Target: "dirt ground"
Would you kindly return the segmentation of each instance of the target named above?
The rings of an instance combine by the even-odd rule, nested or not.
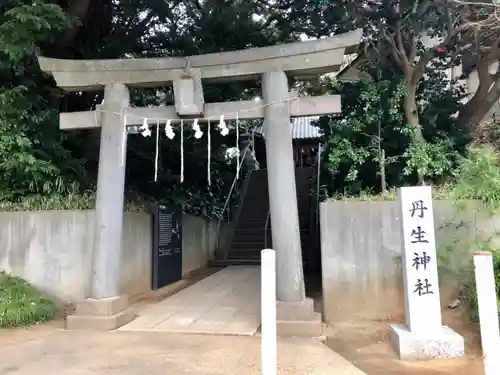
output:
[[[483,375],[483,366],[481,354],[478,326],[469,322],[467,310],[460,308],[455,311],[445,310],[443,314],[443,322],[465,337],[466,347],[466,356],[458,359],[436,360],[425,362],[405,362],[397,359],[391,347],[388,321],[344,323],[326,327],[325,332],[328,337],[326,344],[333,350],[355,365],[368,375]],[[49,339],[54,333],[64,328],[64,316],[73,309],[68,306],[54,321],[44,324],[23,329],[0,330],[0,347]],[[178,292],[199,280],[217,271],[217,269],[210,269],[193,273],[185,280],[158,291],[135,296],[129,299],[133,308],[140,310],[147,306]]]
[[[41,338],[11,345],[2,345],[2,354],[0,358],[0,375],[52,375],[56,374],[87,375],[231,375],[261,375],[260,356],[260,341],[258,337],[246,336],[226,336],[145,332],[131,332],[117,331],[111,332],[54,330],[53,333]],[[366,375],[339,355],[330,350],[317,339],[295,338],[279,338],[278,343],[278,375]]]
[[[466,356],[461,358],[442,360],[435,360],[424,362],[405,362],[397,359],[391,347],[389,328],[390,322],[380,322],[344,323],[326,328],[330,336],[326,344],[336,352],[354,364],[368,375],[483,375],[484,371],[481,356],[479,327],[469,322],[468,315],[465,310],[452,311],[448,310],[443,313],[443,322],[464,337],[466,346]]]
[[[404,362],[397,360],[391,348],[388,326],[388,322],[344,323],[325,329],[330,336],[327,342],[328,346],[368,375],[483,375],[483,368],[480,351],[477,327],[466,322],[465,316],[453,312],[445,313],[444,322],[465,337],[466,343],[467,356],[459,359],[437,360],[426,362]],[[0,347],[5,348],[24,344],[35,343],[41,340],[48,342],[52,341],[55,333],[59,332],[64,326],[64,319],[62,315],[57,319],[48,323],[24,329],[0,330]],[[145,300],[141,299],[140,304],[146,304]]]

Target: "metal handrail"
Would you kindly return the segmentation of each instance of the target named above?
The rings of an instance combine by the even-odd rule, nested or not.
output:
[[[320,189],[321,167],[322,154],[321,149],[322,146],[320,142],[318,145],[318,149],[316,167],[316,183],[315,200],[314,209],[315,213],[314,218],[314,240],[313,245],[317,255],[320,248],[320,242],[319,238],[320,230],[320,211],[319,207],[320,199]],[[319,259],[313,259],[314,263],[314,267],[318,265],[320,261]]]
[[[322,158],[321,151],[321,143],[319,143],[318,146],[317,158],[316,167],[317,171],[316,182],[316,203],[318,206],[319,202],[319,194],[320,184],[321,164],[321,156]]]
[[[224,205],[223,207],[222,214],[221,218],[219,220],[219,224],[222,219],[225,211],[231,199],[231,196],[234,188],[239,178],[238,174],[236,174],[234,178],[229,192]],[[250,146],[250,144],[248,144],[245,149],[243,155],[243,156],[239,161],[237,170],[241,170],[246,155]]]
[[[266,219],[264,231],[265,232],[264,247],[265,248],[267,249],[267,230],[269,222],[270,216],[270,208],[269,206]]]
[[[219,247],[220,243],[219,244],[220,238],[220,226],[227,208],[229,207],[229,203],[231,199],[232,194],[238,180],[239,175],[235,175],[227,197],[220,217],[217,223],[216,231],[217,235],[217,247]],[[251,145],[251,143],[245,147],[245,149],[243,153],[243,157],[239,158],[238,163],[238,170],[241,170],[241,168],[245,160],[246,155]]]

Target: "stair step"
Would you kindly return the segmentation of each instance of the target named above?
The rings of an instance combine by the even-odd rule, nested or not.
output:
[[[246,234],[242,235],[240,234],[233,237],[233,242],[251,242],[258,243],[263,242],[267,239],[268,243],[270,241],[272,237],[271,232],[266,235],[263,233],[260,234]]]
[[[232,244],[247,243],[266,243],[264,242],[271,243],[272,241],[272,233],[268,231],[267,235],[264,233],[256,233],[254,234],[250,233],[244,234],[238,233],[233,237]],[[309,238],[310,234],[306,232],[301,232],[300,237],[303,242]]]
[[[265,221],[259,223],[255,221],[240,221],[237,226],[235,232],[239,232],[246,233],[250,232],[263,233],[271,230],[270,221],[267,221],[267,225]]]
[[[252,250],[252,252],[240,254],[239,255],[239,251],[229,252],[227,258],[230,259],[236,259],[241,260],[239,259],[254,260],[260,260],[261,256],[261,250]]]
[[[247,207],[243,207],[241,211],[241,215],[244,215],[254,221],[257,220],[266,220],[268,215],[268,210],[264,210],[260,211],[255,209],[249,208],[251,209],[247,209]]]
[[[243,235],[235,236],[233,240],[232,245],[235,245],[235,248],[248,248],[246,247],[242,247],[237,244],[252,243],[257,243],[262,244],[266,243],[266,237],[263,233],[262,235]],[[307,241],[310,235],[304,234],[302,235],[301,236],[301,242],[304,242],[303,243]],[[272,242],[272,235],[268,233],[267,240],[267,244],[273,243]]]
[[[244,202],[244,207],[247,208],[259,209],[260,210],[265,211],[267,212],[269,208],[269,203],[260,199],[259,200],[255,199],[256,200],[248,200]]]
[[[262,227],[258,228],[249,228],[237,226],[235,233],[250,233],[248,232],[255,233],[261,233],[270,232],[271,230],[269,223],[268,224],[267,228],[264,227],[264,224]]]
[[[239,234],[245,235],[248,234],[259,234],[265,235],[266,231],[268,234],[272,233],[272,229],[269,224],[266,229],[264,226],[263,226],[255,228],[256,227],[240,227],[236,228],[235,232],[235,236]],[[300,227],[300,229],[301,235],[305,234],[309,232],[309,227]]]
[[[234,254],[238,256],[236,257],[248,256],[252,256],[256,254],[260,254],[261,249],[259,247],[249,248],[239,248],[241,249],[231,247],[231,248],[228,253],[229,254]]]
[[[269,195],[267,179],[267,170],[259,170],[253,172],[250,178],[248,189],[242,203],[241,211],[228,257],[235,257],[239,259],[247,257],[260,257],[260,250],[266,247],[272,247],[272,233],[271,222],[267,220],[269,211]],[[299,221],[302,249],[309,245],[309,228],[311,200],[310,192],[311,188],[311,180],[314,170],[313,168],[297,168],[295,171],[299,216]]]
[[[245,201],[244,204],[244,208],[250,208],[255,210],[258,209],[258,210],[267,212],[269,209],[269,203],[261,200],[256,200],[254,201]]]
[[[244,215],[244,217],[253,221],[257,221],[261,220],[266,221],[268,215],[268,211],[267,210],[259,211],[251,209],[247,209],[245,206],[241,211],[240,215]]]
[[[208,266],[211,267],[221,267],[235,265],[259,265],[261,264],[260,259],[258,260],[251,259],[251,260],[240,259],[234,260],[236,259],[228,259],[224,260],[212,260],[208,262]]]
[[[237,252],[242,250],[249,251],[260,251],[263,249],[272,247],[272,245],[271,241],[267,241],[267,247],[264,242],[260,243],[255,242],[251,243],[245,243],[243,242],[234,244],[234,242],[231,246],[231,248],[233,252]]]
[[[251,235],[253,234],[242,235],[238,235],[233,238],[233,243],[244,243],[248,242],[253,243],[264,243],[267,237],[267,244],[268,243],[272,242],[272,237],[270,233],[266,236],[263,234],[259,234]]]
[[[239,220],[237,227],[237,230],[241,229],[250,230],[261,230],[263,231],[265,227],[265,221],[257,221]],[[268,223],[268,229],[270,229],[270,225]]]
[[[272,236],[272,228],[268,227],[266,231],[264,231],[264,226],[256,226],[252,227],[247,225],[244,227],[238,227],[234,233],[233,240],[235,240],[238,238],[247,238],[247,237],[251,238],[255,236],[261,236],[263,239],[267,233],[268,236]],[[309,227],[300,227],[300,233],[301,237],[310,235]]]
[[[257,251],[259,251],[265,248],[266,248],[266,244],[263,239],[262,241],[257,241],[251,242],[245,241],[239,242],[233,241],[231,245],[231,249],[235,251],[244,250],[252,250],[261,249]],[[273,246],[272,245],[272,243],[270,239],[269,239],[267,243],[267,247]]]
[[[268,236],[272,234],[272,232],[271,228],[267,227],[266,230],[263,226],[259,228],[237,228],[234,234],[234,238],[242,236],[246,237],[247,236],[253,237],[254,236],[259,236],[263,237],[267,235],[269,235]]]

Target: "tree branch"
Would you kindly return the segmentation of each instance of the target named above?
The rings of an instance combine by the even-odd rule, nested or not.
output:
[[[432,5],[436,5],[437,1],[431,1],[429,0],[422,4],[420,9],[418,13],[418,18],[421,19],[423,18],[428,11],[431,6]],[[418,3],[418,1],[417,0],[415,7]],[[414,10],[415,8],[414,6]]]
[[[423,76],[423,75],[428,64],[432,59],[434,56],[434,52],[428,48],[420,58],[418,62],[415,67],[415,69],[413,72],[412,79],[412,83],[416,86]]]
[[[412,62],[409,61],[407,54],[404,44],[401,30],[402,24],[401,26],[401,21],[397,21],[395,27],[394,31],[396,36],[395,40],[403,62],[406,66],[410,67]]]
[[[401,69],[404,70],[404,64],[398,53],[398,48],[395,41],[393,36],[387,33],[387,32],[383,27],[382,30],[382,34],[384,38],[391,46],[390,51],[391,49],[391,54]]]
[[[447,35],[450,35],[452,32],[453,34],[454,27],[454,23],[455,23],[452,16],[450,8],[447,7],[446,10],[446,17],[447,31]]]
[[[89,9],[92,0],[71,0],[68,11],[69,14],[77,19],[82,23],[83,23],[86,15]],[[77,24],[72,27],[68,29],[61,39],[58,44],[59,48],[63,48],[69,45],[73,41],[77,34],[78,30],[81,26]]]

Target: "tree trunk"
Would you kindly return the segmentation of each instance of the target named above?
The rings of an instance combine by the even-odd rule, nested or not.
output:
[[[405,118],[408,124],[413,127],[414,135],[412,142],[420,143],[425,142],[422,131],[421,126],[419,123],[419,117],[417,104],[416,99],[416,93],[417,85],[412,82],[414,80],[405,80],[406,94],[404,100],[404,108]],[[420,185],[424,185],[424,174],[422,168],[417,170],[418,181]]]
[[[80,28],[83,24],[88,11],[89,11],[92,0],[74,0],[70,2],[69,7],[67,11],[70,15],[77,19],[77,23],[70,28],[63,34],[58,43],[58,48],[64,48],[71,44],[75,38]]]
[[[404,100],[404,110],[406,119],[408,124],[416,127],[420,127],[419,120],[417,105],[416,100],[416,87],[413,87],[413,84],[407,82],[406,87],[407,91]]]
[[[475,107],[473,112],[466,114],[459,114],[459,122],[468,130],[471,137],[473,138],[477,135],[477,131],[482,121],[486,119],[487,115],[491,108],[492,107],[488,105],[484,104],[483,105],[479,105]]]
[[[486,118],[489,112],[498,102],[500,98],[500,80],[498,80],[492,84],[486,86],[486,84],[480,84],[474,95],[464,106],[459,113],[458,120],[461,124],[469,130],[469,134],[474,137],[479,126]]]
[[[379,156],[380,158],[379,165],[380,181],[382,194],[385,194],[387,191],[386,170],[386,166],[385,151],[384,149],[379,149],[380,154]]]

